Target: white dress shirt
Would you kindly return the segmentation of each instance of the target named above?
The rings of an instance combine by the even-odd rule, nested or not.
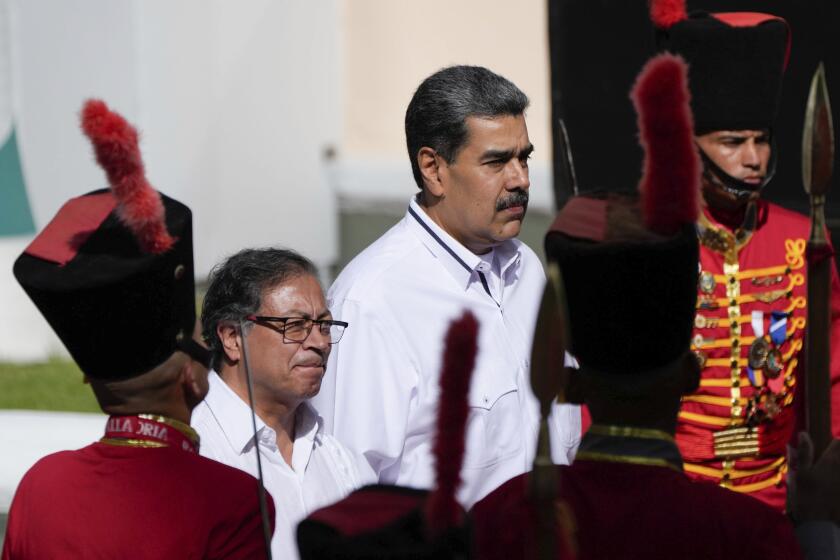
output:
[[[257,433],[265,488],[273,498],[276,512],[275,530],[271,541],[272,557],[276,559],[297,559],[296,525],[311,512],[340,500],[356,488],[375,481],[375,477],[363,459],[350,451],[332,437],[322,433],[318,414],[307,402],[298,407],[291,468],[284,460],[276,444],[276,433],[257,416]],[[191,424],[201,437],[200,454],[257,476],[257,470],[250,407],[212,370],[209,376],[210,390],[206,398],[193,412]]]
[[[495,266],[475,255],[437,226],[412,198],[406,217],[350,262],[331,287],[327,298],[334,317],[351,323],[340,343],[334,347],[320,394],[313,401],[323,418],[326,431],[365,456],[382,482],[422,488],[432,487],[434,479],[432,448],[439,391],[439,375],[445,333],[449,323],[467,309],[474,313],[480,322],[479,351],[470,390],[466,450],[459,501],[468,507],[510,478],[531,469],[538,431],[539,407],[529,385],[529,364],[534,327],[545,281],[543,268],[535,253],[516,238],[495,246],[493,258],[498,264],[498,282],[487,282]],[[563,404],[552,411],[551,431],[554,462],[569,464],[580,438],[580,408]]]

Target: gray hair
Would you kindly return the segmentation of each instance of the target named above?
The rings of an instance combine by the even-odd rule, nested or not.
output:
[[[423,189],[423,179],[417,161],[417,153],[423,147],[431,147],[448,163],[452,163],[461,147],[466,143],[468,130],[466,124],[467,117],[473,116],[482,117],[515,116],[523,114],[529,103],[528,97],[513,83],[483,67],[475,66],[452,66],[440,70],[423,81],[414,94],[405,114],[405,128],[407,147],[415,180],[419,188]]]
[[[313,263],[295,251],[275,248],[241,250],[213,268],[210,274],[208,289],[204,298],[201,315],[202,335],[212,353],[212,367],[217,370],[224,358],[224,349],[216,331],[218,325],[228,322],[238,322],[248,315],[257,313],[262,303],[262,297],[265,290],[279,285],[290,279],[308,275],[317,277],[317,269]]]

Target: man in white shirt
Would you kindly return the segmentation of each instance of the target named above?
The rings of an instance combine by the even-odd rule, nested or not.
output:
[[[273,558],[293,559],[298,557],[295,539],[296,524],[312,511],[341,499],[353,490],[375,479],[366,462],[321,430],[321,418],[307,401],[318,393],[331,347],[340,340],[348,323],[334,320],[326,304],[314,264],[292,251],[274,249],[245,250],[232,256],[213,270],[204,302],[202,316],[203,335],[213,354],[213,369],[209,375],[210,390],[207,397],[194,411],[192,421],[202,440],[201,454],[255,475],[257,471],[255,447],[259,449],[265,486],[276,504],[276,522],[271,545]],[[257,431],[255,440],[249,403],[245,359],[250,367]]]
[[[467,507],[510,478],[531,469],[538,426],[538,407],[529,387],[529,360],[535,322],[545,276],[536,254],[516,239],[527,207],[529,183],[528,162],[532,149],[523,115],[529,99],[514,84],[482,67],[457,66],[444,69],[426,79],[416,91],[406,113],[406,136],[412,168],[420,193],[411,199],[405,218],[360,254],[341,273],[327,296],[334,310],[353,325],[329,366],[322,392],[314,401],[325,421],[325,429],[366,458],[383,483],[426,488],[432,485],[431,445],[438,398],[438,377],[444,333],[449,321],[468,308],[481,321],[479,353],[470,394],[465,463],[459,499]],[[556,407],[551,426],[555,462],[568,463],[580,437],[580,415],[577,407]]]

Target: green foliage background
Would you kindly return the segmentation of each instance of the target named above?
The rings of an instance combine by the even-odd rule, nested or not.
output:
[[[90,412],[100,412],[91,388],[83,382],[83,375],[74,362],[68,359],[52,359],[43,363],[24,364],[0,362],[0,409],[23,409]]]

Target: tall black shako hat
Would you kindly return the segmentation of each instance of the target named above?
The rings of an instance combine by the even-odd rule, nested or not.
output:
[[[573,197],[560,212],[545,239],[546,258],[559,264],[566,290],[570,335],[570,351],[582,365],[605,374],[628,374],[656,370],[674,362],[688,350],[695,313],[699,250],[694,223],[697,217],[700,192],[700,162],[694,145],[685,62],[672,54],[661,54],[649,61],[639,75],[631,93],[638,117],[641,144],[645,152],[644,171],[638,193],[586,194]]]
[[[188,207],[154,190],[146,180],[136,130],[99,100],[90,100],[84,105],[81,115],[81,128],[92,142],[98,163],[106,172],[111,189],[97,190],[67,201],[52,220],[14,263],[15,277],[53,328],[83,372],[93,379],[126,379],[148,371],[165,361],[176,349],[183,349],[201,361],[200,352],[192,345],[195,311],[191,213]]]
[[[443,560],[469,557],[470,537],[464,511],[456,499],[465,448],[465,432],[468,413],[468,394],[477,351],[479,322],[470,312],[466,312],[458,319],[453,321],[447,330],[440,376],[440,393],[435,440],[433,447],[436,480],[432,491],[398,486],[374,485],[356,490],[343,500],[314,512],[297,526],[297,539],[301,560],[363,559],[418,560]]]
[[[689,78],[696,135],[716,130],[759,130],[772,129],[779,107],[783,74],[788,61],[790,46],[790,30],[785,20],[770,14],[747,12],[711,13],[696,11],[686,14],[685,0],[650,0],[651,17],[656,28],[657,42],[660,49],[681,55],[689,63]]]

